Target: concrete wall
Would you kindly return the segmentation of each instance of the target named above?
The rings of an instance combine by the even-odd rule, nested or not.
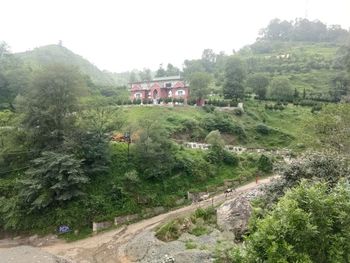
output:
[[[112,226],[113,223],[110,221],[106,221],[102,222],[93,222],[93,232],[97,232],[98,231]]]

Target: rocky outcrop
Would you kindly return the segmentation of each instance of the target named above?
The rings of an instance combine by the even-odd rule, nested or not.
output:
[[[0,262],[4,262],[23,263],[36,263],[40,262],[51,263],[68,263],[72,262],[62,258],[61,258],[43,251],[38,248],[36,248],[28,246],[20,246],[16,247],[10,248],[5,249],[5,248],[0,249],[0,256],[1,254]]]
[[[179,263],[212,263],[212,253],[204,249],[204,245],[215,247],[216,240],[214,237],[206,236],[197,237],[189,234],[184,234],[179,240],[168,242],[164,242],[157,239],[153,231],[146,231],[136,236],[132,241],[128,243],[125,249],[127,258],[133,262],[148,263],[170,263],[174,262]],[[186,249],[186,241],[188,241],[190,240],[197,244],[199,249]],[[212,235],[218,235],[219,231],[217,231]]]
[[[258,189],[255,189],[247,193],[242,194],[235,198],[227,201],[220,206],[217,210],[217,223],[220,229],[224,231],[228,231],[233,232],[236,240],[240,240],[243,234],[247,231],[248,221],[251,215],[252,209],[250,202],[252,199],[262,194],[262,191]]]

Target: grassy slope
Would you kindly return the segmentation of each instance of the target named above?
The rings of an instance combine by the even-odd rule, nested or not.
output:
[[[304,139],[307,131],[305,127],[308,118],[313,118],[309,107],[303,107],[288,105],[284,111],[264,110],[265,102],[247,101],[245,104],[246,113],[241,116],[237,116],[230,114],[233,121],[240,123],[245,129],[248,136],[247,140],[243,142],[238,142],[235,144],[243,144],[252,147],[260,147],[277,148],[284,147],[295,148],[299,143],[307,144]],[[129,123],[138,123],[145,118],[154,119],[167,127],[170,132],[175,131],[181,127],[181,122],[186,119],[196,120],[200,122],[207,114],[203,109],[194,107],[176,107],[172,108],[158,107],[130,107],[123,110]],[[256,132],[256,124],[263,123],[273,129],[269,135],[261,135]]]

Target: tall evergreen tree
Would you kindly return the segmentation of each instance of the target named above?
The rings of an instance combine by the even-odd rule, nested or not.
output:
[[[244,65],[242,61],[238,58],[233,56],[233,57],[229,58],[226,64],[225,69],[225,80],[223,88],[224,97],[226,98],[233,99],[242,99],[244,96],[244,87],[243,83],[245,79],[246,75],[246,73]]]

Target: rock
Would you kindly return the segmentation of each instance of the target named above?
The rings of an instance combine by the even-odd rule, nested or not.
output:
[[[34,236],[30,236],[28,240],[30,242],[28,243],[33,243],[37,241],[39,237],[37,236],[39,235],[32,235]]]
[[[211,254],[207,251],[206,251],[194,249],[190,250],[186,250],[181,252],[174,255],[175,262],[178,263],[211,263],[213,262]]]
[[[127,245],[125,250],[127,254],[126,256],[134,262],[147,263],[156,263],[167,262],[165,258],[173,258],[175,254],[186,250],[184,243],[179,241],[165,242],[158,240],[155,236],[154,232],[146,231],[139,234],[131,241]],[[176,258],[174,262],[178,262]]]
[[[51,263],[71,263],[71,261],[62,258],[48,253],[41,250],[40,249],[28,246],[17,246],[19,247],[15,247],[6,249],[0,249],[1,258],[0,261],[3,262],[26,263],[36,263],[40,262]]]
[[[224,231],[228,231],[233,232],[236,239],[240,240],[247,229],[248,223],[252,210],[250,202],[252,199],[263,193],[259,189],[255,189],[247,193],[242,194],[232,200],[229,200],[222,204],[217,210],[217,223],[220,228]]]
[[[177,200],[176,199],[175,203],[177,206],[181,205],[185,203],[185,198],[182,198]]]

